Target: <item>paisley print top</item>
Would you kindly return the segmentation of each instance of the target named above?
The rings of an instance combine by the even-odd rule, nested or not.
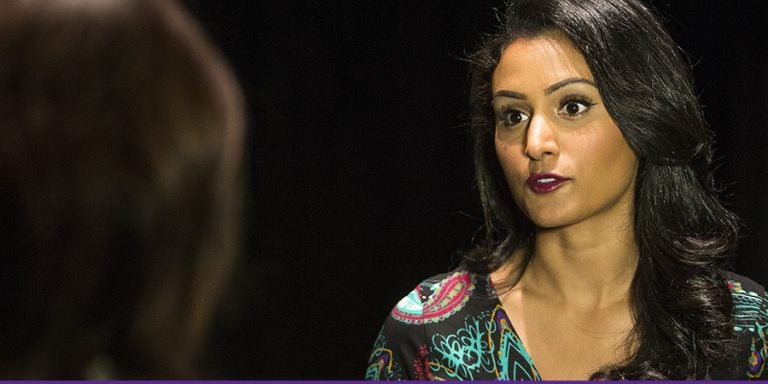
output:
[[[541,380],[540,375],[503,309],[488,275],[476,275],[462,270],[431,277],[420,284],[394,307],[385,322],[374,344],[365,375],[366,380]],[[713,379],[733,379],[768,378],[768,296],[762,287],[748,279],[734,274],[729,274],[728,284],[734,301],[734,330],[745,347],[743,353],[721,365],[717,365],[710,371]]]

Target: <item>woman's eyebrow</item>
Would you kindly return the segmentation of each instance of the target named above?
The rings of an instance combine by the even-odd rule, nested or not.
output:
[[[494,99],[498,97],[505,97],[523,100],[528,98],[527,97],[524,93],[514,91],[506,90],[500,90],[495,93],[493,97]]]
[[[555,83],[549,86],[545,91],[545,95],[549,95],[561,88],[567,85],[575,83],[584,83],[592,86],[597,88],[594,81],[584,78],[568,78]]]
[[[577,78],[573,77],[575,78],[570,78],[559,81],[551,85],[545,89],[544,94],[548,96],[559,89],[570,84],[577,83],[582,83],[587,84],[593,87],[597,88],[594,81],[584,78]],[[510,98],[523,100],[527,98],[526,94],[520,92],[508,90],[500,90],[493,94],[493,98],[500,97],[506,97]]]

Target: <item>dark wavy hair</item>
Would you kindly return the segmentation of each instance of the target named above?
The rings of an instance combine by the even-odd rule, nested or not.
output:
[[[592,379],[680,379],[707,378],[709,369],[732,350],[732,305],[723,270],[728,267],[737,241],[738,220],[719,200],[711,169],[712,137],[693,89],[691,74],[682,54],[657,17],[638,0],[520,0],[509,3],[498,31],[486,37],[477,50],[469,56],[471,132],[477,184],[485,218],[485,234],[476,248],[464,256],[463,265],[472,272],[486,273],[499,267],[518,249],[527,249],[523,257],[530,260],[536,227],[514,204],[495,152],[491,86],[492,74],[504,49],[515,39],[553,33],[566,37],[585,57],[608,111],[639,160],[635,197],[636,209],[634,228],[640,252],[639,263],[630,289],[636,324],[630,337],[637,348],[628,360],[616,366],[605,367],[592,375]]]
[[[0,14],[0,283],[0,346],[0,379],[162,378],[196,378],[212,316],[239,251],[241,182],[240,168],[246,121],[241,90],[229,65],[190,13],[177,0],[4,0]]]

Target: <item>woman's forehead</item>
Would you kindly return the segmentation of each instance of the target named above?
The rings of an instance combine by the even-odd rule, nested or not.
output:
[[[493,91],[533,83],[545,84],[549,85],[568,78],[581,78],[593,81],[593,76],[583,55],[565,37],[549,34],[536,35],[538,36],[518,38],[507,45],[502,54],[498,64],[493,73],[492,82]]]

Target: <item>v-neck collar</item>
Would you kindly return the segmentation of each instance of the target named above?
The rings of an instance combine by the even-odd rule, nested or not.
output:
[[[498,326],[499,321],[506,321],[507,326],[512,340],[516,341],[517,346],[516,350],[528,363],[535,377],[534,380],[543,380],[530,354],[526,348],[519,334],[516,330],[501,301],[490,274],[486,274],[484,277],[487,290],[487,298],[493,308],[493,314],[490,321],[496,321]]]

